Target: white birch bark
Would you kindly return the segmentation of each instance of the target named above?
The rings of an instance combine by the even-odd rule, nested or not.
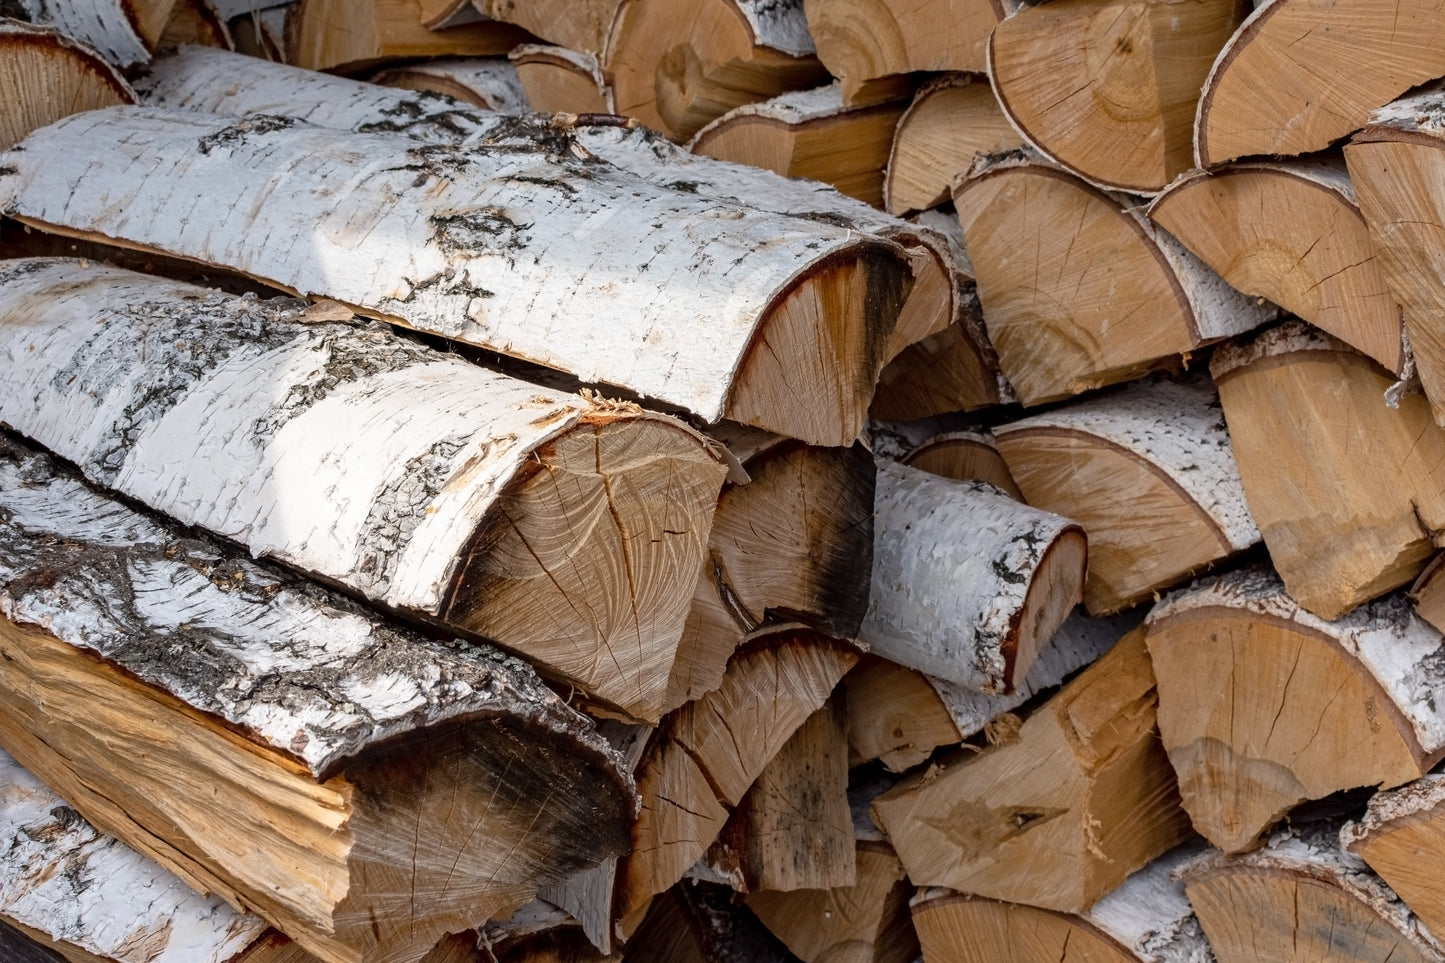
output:
[[[70,37],[93,46],[105,60],[118,67],[126,67],[147,62],[151,59],[150,46],[142,35],[134,5],[123,0],[19,0],[31,21],[51,25]]]
[[[1214,956],[1180,882],[1173,877],[1176,872],[1201,854],[1202,844],[1194,843],[1179,847],[1132,874],[1120,887],[1094,904],[1084,915],[1089,921],[1129,950],[1143,963],[1214,963]]]
[[[509,59],[498,58],[435,59],[405,67],[385,70],[370,77],[373,84],[392,86],[399,77],[409,74],[433,78],[466,91],[483,109],[504,113],[521,113],[527,111],[527,100],[515,68]]]
[[[0,265],[0,358],[8,359],[12,374],[0,383],[0,419],[79,465],[88,477],[179,519],[241,542],[256,556],[270,556],[334,581],[378,602],[473,631],[483,629],[453,603],[461,584],[487,571],[470,546],[541,449],[586,424],[672,425],[703,460],[679,472],[666,489],[680,511],[690,500],[706,506],[698,516],[672,520],[693,532],[672,543],[689,592],[703,551],[683,544],[705,537],[725,469],[699,436],[664,416],[613,408],[516,380],[397,338],[378,324],[297,324],[304,305],[290,300],[261,302],[66,259],[37,259]],[[597,676],[580,664],[563,665],[533,644],[560,630],[542,626],[536,639],[502,638],[554,672],[638,713],[657,712],[655,693],[663,691],[687,605],[663,599],[677,614],[649,627],[646,603],[636,625],[590,623],[553,655],[576,651],[596,661]],[[695,494],[675,486],[695,467],[709,479]],[[605,600],[586,602],[600,619]]]
[[[984,692],[1007,694],[1027,675],[1035,653],[1024,651],[1021,634],[1034,627],[1038,645],[1044,645],[1082,594],[1082,533],[1070,520],[1022,505],[987,483],[954,481],[888,462],[879,465],[875,511],[875,543],[870,606],[858,636],[877,654],[919,671]],[[1043,589],[1050,599],[1069,599],[1054,623],[1027,627],[1030,589],[1056,547],[1075,539],[1080,557],[1075,565],[1061,564],[1057,584]],[[1034,607],[1049,603],[1035,598]]]
[[[562,142],[550,145],[545,125],[513,124],[517,136],[467,150],[423,146],[393,135],[337,132],[270,117],[248,120],[119,107],[72,117],[35,133],[1,160],[0,208],[13,217],[223,266],[304,293],[329,297],[389,320],[569,372],[584,382],[612,384],[718,421],[763,321],[788,291],[825,264],[892,260],[897,249],[881,241],[658,189],[608,167],[576,159]],[[843,386],[877,371],[835,371]],[[190,216],[201,205],[209,216]]]
[[[269,927],[255,915],[238,912],[215,896],[201,897],[154,861],[97,830],[7,754],[0,750],[0,916],[43,934],[55,942],[119,963],[227,963],[258,939]]]
[[[747,21],[752,32],[757,46],[768,47],[796,57],[812,56],[816,51],[805,16],[802,0],[734,0],[734,5]]]
[[[685,146],[689,151],[695,150],[697,144],[707,139],[716,128],[729,125],[742,118],[755,118],[788,126],[830,118],[853,108],[843,102],[841,83],[835,83],[807,90],[789,92],[767,100],[740,106],[717,118],[699,130]]]

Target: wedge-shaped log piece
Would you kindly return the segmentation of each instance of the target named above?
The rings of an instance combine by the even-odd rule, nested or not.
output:
[[[1249,508],[1288,591],[1304,608],[1325,619],[1339,618],[1360,603],[1413,581],[1437,548],[1437,532],[1445,528],[1445,432],[1432,421],[1427,400],[1416,392],[1403,395],[1393,409],[1384,400],[1394,380],[1377,365],[1344,344],[1304,324],[1290,322],[1247,342],[1220,347],[1211,362]]]
[[[820,444],[850,444],[858,433],[902,298],[908,269],[898,248],[879,240],[653,187],[633,176],[550,148],[546,123],[517,122],[512,136],[467,150],[425,145],[391,134],[352,134],[273,118],[248,120],[135,108],[115,108],[70,118],[27,137],[25,148],[2,155],[0,208],[21,221],[74,234],[111,237],[130,245],[226,266],[288,288],[336,299],[379,317],[542,364],[686,408],[712,422],[726,413],[735,420]],[[229,212],[222,221],[184,215],[203,198],[208,209]],[[633,231],[611,221],[623,213],[642,219]],[[71,191],[80,181],[108,185],[104,191]],[[99,199],[126,195],[124,210]]]
[[[1130,385],[1123,391],[994,427],[998,448],[1029,505],[1075,519],[1089,535],[1089,566],[1083,601],[1091,614],[1100,615],[1119,611],[1150,598],[1157,590],[1176,585],[1200,569],[1257,545],[1261,537],[1249,512],[1216,391],[1207,378]]]
[[[633,850],[620,864],[614,916],[626,932],[634,929],[652,898],[677,883],[707,850],[760,773],[799,727],[824,704],[836,684],[860,656],[852,645],[797,627],[780,627],[761,631],[733,657],[721,687],[673,713],[660,727],[636,775],[643,808],[633,828]]]
[[[816,58],[800,0],[701,0],[682,11],[674,0],[623,0],[611,29],[602,67],[614,86],[617,111],[684,142],[708,123],[734,108],[773,97],[790,90],[808,89],[827,82],[828,74]]]
[[[886,462],[879,467],[875,508],[875,537],[870,605],[858,636],[876,653],[901,664],[984,692],[1009,693],[1023,680],[1037,655],[1082,596],[1086,557],[1084,532],[1070,520],[1020,504],[987,483],[955,481]]]
[[[1129,876],[1122,885],[1082,913],[1074,914],[931,889],[921,890],[912,903],[912,913],[927,963],[1039,963],[1057,961],[1092,963],[1213,963],[1209,945],[1180,884],[1171,875],[1199,853],[1197,844],[1179,847]]]
[[[520,4],[514,0],[472,0],[472,5],[485,16],[514,24],[551,43],[594,56],[600,56],[622,0],[529,0]]]
[[[904,6],[884,0],[802,0],[819,59],[842,83],[845,98],[850,102],[863,98],[892,78],[918,71],[958,71],[985,72],[988,37],[1005,15],[1018,7],[1016,0],[924,0]]]
[[[655,901],[643,925],[627,946],[623,959],[632,963],[724,963],[798,963],[796,959],[778,939],[766,929],[726,885],[692,880],[686,880],[662,895]]]
[[[1441,186],[1445,181],[1445,91],[1438,87],[1393,103],[1375,114],[1370,125],[1345,147],[1345,156],[1379,264],[1391,293],[1401,306],[1419,377],[1437,424],[1445,425],[1445,328],[1440,321],[1445,302],[1445,282],[1438,265],[1439,236],[1445,228],[1445,207]]]
[[[783,176],[815,179],[830,184],[847,195],[879,207],[883,202],[883,175],[893,140],[893,131],[907,104],[898,101],[850,108],[842,102],[840,86],[836,83],[810,90],[787,93],[763,102],[741,106],[714,120],[697,132],[688,145],[691,152],[770,170]]]
[[[1441,634],[1413,615],[1407,600],[1401,593],[1367,604],[1339,621],[1327,622],[1299,608],[1268,569],[1252,568],[1201,582],[1168,598],[1148,616],[1148,642],[1159,682],[1160,732],[1179,779],[1182,798],[1197,831],[1227,853],[1251,849],[1293,806],[1343,790],[1365,786],[1397,786],[1423,775],[1445,755],[1445,716],[1434,697],[1441,684]]]
[[[1409,590],[1409,595],[1414,605],[1416,614],[1435,628],[1445,631],[1445,576],[1445,552],[1434,557]]]
[[[369,79],[373,83],[398,88],[419,91],[436,91],[483,110],[507,113],[521,113],[527,109],[527,97],[517,70],[511,60],[498,57],[485,58],[459,58],[441,59],[382,70]]]
[[[896,216],[929,209],[950,200],[953,180],[970,169],[976,155],[1002,152],[1022,146],[1022,139],[1004,115],[990,86],[971,74],[948,74],[930,81],[921,88],[897,124],[883,184],[884,207]]]
[[[1181,177],[1151,204],[1148,215],[1241,292],[1266,298],[1358,349],[1395,373],[1402,373],[1406,360],[1400,310],[1387,282],[1386,259],[1378,258],[1344,165],[1335,158],[1287,162],[1244,162]]]
[[[55,27],[66,36],[94,47],[103,59],[116,67],[128,67],[148,62],[159,43],[177,0],[17,0],[29,21]]]
[[[526,102],[533,111],[580,113],[611,113],[611,90],[595,57],[562,47],[529,44],[514,48],[508,55],[525,93]]]
[[[1207,854],[1181,871],[1185,890],[1219,963],[1254,963],[1261,960],[1298,963],[1435,963],[1445,960],[1440,942],[1361,859],[1340,849],[1337,820],[1285,829],[1273,835],[1265,848],[1245,856],[1227,857],[1219,853]]]
[[[1029,716],[1013,741],[974,751],[962,750],[880,796],[873,805],[874,816],[895,847],[915,886],[934,886],[1071,913],[1085,909],[1135,871],[1186,839],[1190,829],[1155,725],[1156,687],[1141,632],[1136,630]]]
[[[158,45],[159,49],[171,49],[184,44],[197,44],[227,51],[235,51],[235,44],[226,23],[217,7],[209,0],[177,0]]]
[[[883,355],[890,359],[907,344],[946,328],[969,307],[955,296],[954,279],[957,254],[934,223],[922,227],[888,216],[821,183],[795,181],[756,169],[691,154],[651,130],[599,116],[572,126],[549,123],[543,137],[555,150],[595,155],[659,187],[887,238],[906,248],[915,281]],[[343,79],[207,50],[189,49],[159,60],[139,83],[146,102],[157,106],[235,114],[276,113],[343,130],[399,132],[432,143],[453,145],[508,137],[518,122],[505,116],[478,111],[452,98],[427,94],[411,95]]]
[[[1445,854],[1445,775],[1431,774],[1402,788],[1377,794],[1371,799],[1367,812],[1361,819],[1347,823],[1340,833],[1341,844],[1349,852],[1361,858],[1395,891],[1414,914],[1435,933],[1445,931],[1445,905],[1438,884],[1439,859]]]
[[[1195,130],[1195,164],[1203,169],[1251,155],[1298,155],[1320,150],[1365,125],[1371,112],[1417,85],[1445,75],[1445,4],[1440,0],[1406,0],[1384,5],[1370,0],[1269,0],[1259,4],[1218,56],[1201,92]]]
[[[1241,24],[1249,5],[1243,0],[1197,0],[1182,4],[1174,0],[1060,0],[1048,4],[1025,7],[999,25],[989,40],[989,76],[998,99],[1013,124],[1043,153],[1097,186],[1136,193],[1155,193],[1193,165],[1193,125],[1200,89],[1217,55]]]
[[[535,39],[523,29],[499,21],[481,20],[435,31],[423,26],[419,0],[368,0],[358,3],[335,0],[301,0],[287,29],[293,40],[288,50],[290,63],[312,70],[362,71],[392,59],[449,56],[470,57],[504,55],[514,46]]]
[[[99,828],[150,855],[197,888],[253,910],[325,961],[418,960],[445,934],[515,910],[541,886],[622,851],[636,800],[630,777],[590,722],[561,703],[521,661],[463,642],[442,644],[396,630],[312,587],[178,534],[50,469],[48,459],[10,447],[0,464],[0,650],[0,686],[7,710],[0,718],[0,744]]]
[[[305,323],[301,302],[260,303],[108,268],[59,259],[9,262],[0,269],[0,354],[16,367],[0,390],[0,419],[80,465],[89,477],[188,523],[199,525],[386,605],[514,647],[555,675],[639,717],[656,719],[696,577],[724,468],[698,435],[671,419],[540,388],[399,339],[378,325]]]
[[[34,130],[74,113],[103,107],[135,103],[135,95],[127,82],[91,45],[75,40],[53,28],[0,18],[0,102],[6,106],[0,112],[0,149],[8,149]]]
[[[1007,463],[999,452],[995,437],[990,431],[960,430],[932,435],[910,449],[900,460],[903,464],[947,478],[984,481],[1001,489],[1019,501],[1025,500],[1010,472]]]
[[[985,324],[1004,374],[1025,406],[1059,400],[1089,389],[1133,379],[1153,368],[1175,365],[1177,357],[1210,342],[1251,330],[1274,312],[1237,292],[1169,236],[1156,229],[1129,198],[1100,191],[1029,152],[983,157],[968,177],[955,185],[955,201],[977,280]]]

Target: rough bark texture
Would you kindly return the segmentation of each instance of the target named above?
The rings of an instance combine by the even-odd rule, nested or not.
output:
[[[32,131],[72,113],[105,106],[135,103],[135,94],[121,75],[90,45],[76,40],[54,28],[0,19],[0,100],[6,107],[0,114],[0,149],[8,149]]]
[[[1348,822],[1341,828],[1340,843],[1345,850],[1360,857],[1389,885],[1432,932],[1445,932],[1445,907],[1439,892],[1436,854],[1440,852],[1445,809],[1445,776],[1432,774],[1397,790],[1382,792],[1373,797],[1364,816],[1357,821]]]
[[[134,3],[121,0],[19,0],[31,22],[52,25],[67,36],[91,45],[109,62],[121,68],[147,62],[170,15],[175,0],[142,0]]]

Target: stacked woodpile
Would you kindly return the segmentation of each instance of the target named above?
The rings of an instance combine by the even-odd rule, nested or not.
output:
[[[1445,961],[1445,903],[1434,875],[1445,839],[1445,289],[1445,0],[695,0],[6,0],[0,25],[0,862],[0,960],[142,963],[790,963]]]

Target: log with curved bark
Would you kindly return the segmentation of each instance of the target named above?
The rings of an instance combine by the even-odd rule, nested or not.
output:
[[[1159,682],[1159,727],[1195,829],[1227,853],[1250,849],[1296,805],[1346,789],[1374,785],[1397,786],[1421,776],[1445,755],[1445,717],[1433,694],[1445,680],[1440,671],[1441,634],[1415,617],[1402,594],[1364,605],[1343,619],[1328,623],[1299,608],[1268,569],[1247,569],[1201,582],[1166,599],[1148,618],[1148,644]]]
[[[1024,8],[998,25],[989,39],[989,77],[1004,111],[1031,144],[1055,161],[1100,188],[1145,194],[1159,191],[1193,164],[1193,122],[1201,87],[1218,53],[1244,20],[1248,0],[1196,0],[1182,4],[1172,0],[1057,0]]]
[[[1400,309],[1387,282],[1388,257],[1378,257],[1348,175],[1337,158],[1309,161],[1240,163],[1179,178],[1150,205],[1148,215],[1240,291],[1263,297],[1357,348],[1398,375],[1406,364]]]
[[[326,961],[419,959],[444,935],[511,912],[543,885],[622,851],[636,803],[632,780],[590,722],[569,709],[520,661],[466,642],[441,643],[388,627],[376,616],[196,539],[187,538],[52,469],[47,458],[11,448],[0,462],[0,612],[0,684],[8,710],[0,718],[0,743],[97,826],[149,854],[194,886],[253,910]]]
[[[1155,228],[1126,196],[1101,192],[1029,151],[982,158],[968,177],[955,184],[955,200],[978,285],[985,325],[1004,373],[1025,406],[1063,399],[1083,391],[1140,377],[1150,369],[1175,365],[1178,357],[1219,339],[1245,332],[1267,320],[1274,311],[1235,291],[1171,237]]]
[[[885,462],[879,468],[875,506],[875,540],[870,605],[858,635],[874,652],[901,664],[983,692],[1010,694],[1025,677],[1038,654],[1082,596],[1086,553],[1084,532],[1070,520],[1020,504],[989,484],[943,479],[920,470]]]
[[[301,302],[260,303],[120,271],[58,259],[6,263],[0,299],[0,352],[26,360],[0,391],[0,418],[78,464],[91,478],[178,518],[202,526],[383,604],[506,644],[594,696],[643,718],[658,718],[670,668],[725,469],[697,434],[671,419],[543,389],[431,351],[369,324],[305,324]]]
[[[526,110],[528,101],[518,72],[508,58],[477,58],[441,59],[382,70],[369,78],[371,83],[415,91],[433,91],[444,94],[483,110],[505,113],[519,113]]]
[[[31,22],[54,26],[66,36],[93,46],[106,61],[118,67],[128,67],[148,62],[159,43],[177,0],[17,0]]]
[[[287,24],[289,62],[311,70],[364,71],[392,59],[434,57],[473,57],[505,55],[513,46],[535,39],[523,29],[499,21],[479,20],[436,31],[422,25],[422,5],[416,0],[366,0],[358,3],[335,0],[302,0]]]
[[[623,0],[611,30],[602,68],[613,84],[617,111],[684,142],[712,120],[743,104],[769,99],[787,91],[812,88],[827,82],[827,72],[817,61],[800,0],[700,0],[684,10],[673,0]]]
[[[101,107],[135,103],[135,94],[121,75],[91,45],[77,41],[55,29],[16,21],[0,19],[0,104],[0,149],[9,149],[31,132],[70,114]]]
[[[1341,828],[1340,843],[1346,851],[1361,858],[1395,891],[1414,914],[1435,933],[1445,931],[1445,906],[1438,884],[1439,857],[1445,846],[1445,775],[1430,774],[1400,789],[1378,793],[1370,800],[1367,811],[1361,818],[1347,823]]]
[[[1206,169],[1240,157],[1258,155],[1297,155],[1320,150],[1365,125],[1371,111],[1393,100],[1412,87],[1445,74],[1445,5],[1439,0],[1403,0],[1388,5],[1369,0],[1270,0],[1259,5],[1220,53],[1204,85],[1195,122],[1195,165]]]
[[[612,112],[611,90],[594,56],[559,47],[530,44],[516,47],[507,55],[515,68],[526,96],[526,102],[532,110],[580,114]]]
[[[900,460],[903,464],[947,478],[984,481],[999,488],[1017,500],[1026,501],[999,450],[995,437],[988,431],[961,430],[932,435],[909,450]]]
[[[1089,536],[1089,570],[1083,601],[1092,615],[1115,613],[1150,598],[1157,591],[1180,583],[1199,570],[1242,552],[1259,542],[1260,534],[1249,512],[1217,394],[1207,378],[1134,384],[1119,392],[994,427],[997,447],[1030,506],[1072,518]]]

